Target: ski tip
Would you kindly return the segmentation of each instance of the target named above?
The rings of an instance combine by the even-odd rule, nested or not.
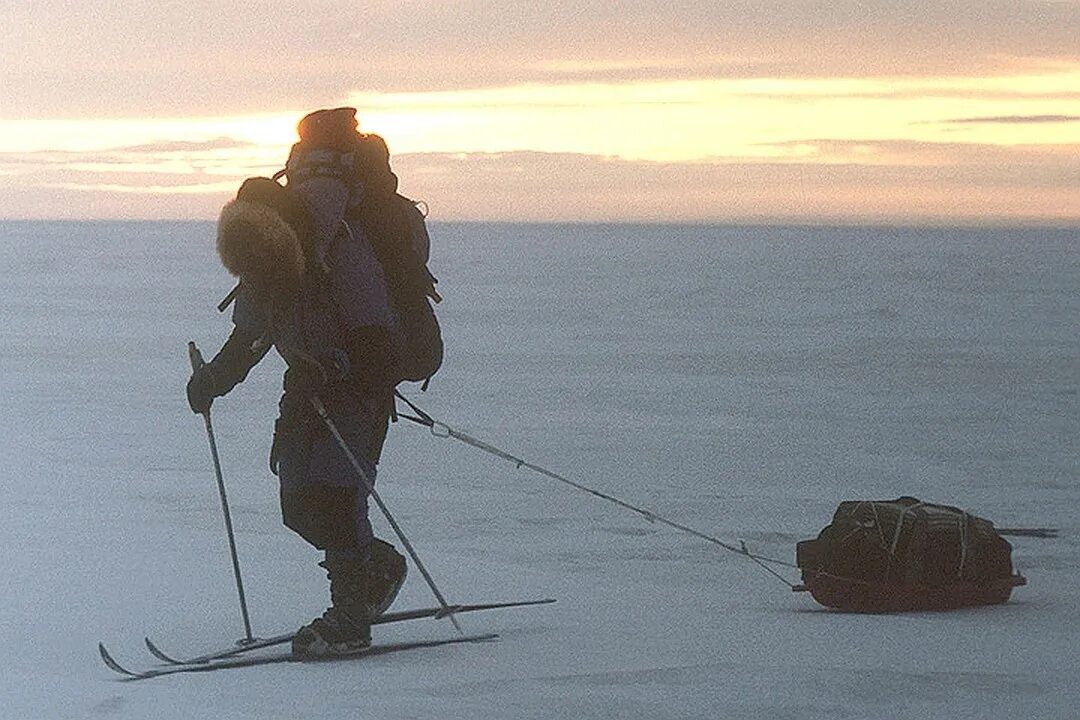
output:
[[[156,658],[168,664],[182,664],[182,662],[168,655],[161,650],[153,643],[149,637],[144,637],[144,643],[148,651]]]
[[[499,604],[500,607],[510,608],[517,607],[524,607],[551,604],[557,602],[555,598],[545,598],[540,599],[521,601],[517,601]]]
[[[108,668],[113,671],[129,678],[138,678],[141,674],[129,670],[120,665],[111,655],[107,650],[103,643],[99,642],[98,647],[99,653],[103,661]]]

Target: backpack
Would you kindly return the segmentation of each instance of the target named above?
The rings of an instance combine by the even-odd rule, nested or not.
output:
[[[402,381],[423,382],[422,390],[442,365],[444,349],[440,327],[431,303],[442,301],[435,287],[437,280],[426,267],[430,256],[430,238],[421,204],[397,193],[397,178],[390,169],[388,148],[380,136],[356,132],[355,109],[349,108],[316,111],[302,119],[297,130],[301,140],[292,147],[286,167],[271,178],[250,178],[242,184],[235,201],[267,206],[296,232],[308,272],[328,274],[333,273],[318,252],[319,218],[295,190],[310,180],[339,182],[346,191],[327,202],[333,207],[318,209],[333,218],[338,216],[351,236],[358,228],[367,237],[384,272],[392,306],[399,325],[394,344],[395,361],[392,376],[394,385]],[[237,287],[218,307],[224,311],[235,297]],[[225,215],[219,225],[219,249]],[[337,232],[339,226],[332,223],[329,232]],[[277,182],[284,177],[285,186]]]

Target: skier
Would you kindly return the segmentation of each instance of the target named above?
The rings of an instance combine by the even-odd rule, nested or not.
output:
[[[292,148],[286,168],[287,188],[265,178],[246,181],[234,201],[224,207],[218,226],[218,250],[224,265],[240,279],[230,336],[213,359],[192,373],[186,389],[192,411],[205,414],[214,400],[240,383],[273,345],[288,364],[270,458],[271,471],[279,477],[283,523],[325,554],[322,565],[329,577],[331,605],[321,616],[299,630],[293,641],[293,653],[306,658],[350,654],[371,645],[370,621],[390,607],[406,577],[406,561],[390,543],[375,538],[368,519],[368,489],[312,406],[316,396],[373,483],[392,411],[396,349],[400,329],[384,265],[378,256],[379,210],[398,188],[381,137],[360,134],[352,107],[317,111],[304,117],[297,128],[301,140]]]

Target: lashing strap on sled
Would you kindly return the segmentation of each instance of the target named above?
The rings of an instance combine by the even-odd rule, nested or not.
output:
[[[962,511],[960,518],[960,558],[957,571],[957,577],[962,579],[969,550],[967,529],[968,523],[968,512]]]
[[[900,513],[896,523],[893,540],[889,550],[889,554],[894,557],[901,537],[903,526],[903,522],[908,512],[922,506],[923,503],[917,503],[917,504],[905,507]],[[872,503],[876,510],[877,503]]]
[[[900,562],[897,552],[903,532],[905,518],[910,514],[915,515],[920,509],[931,506],[924,502],[919,502],[903,507],[897,519],[891,543],[886,544],[882,520],[878,511],[881,503],[877,501],[860,501],[856,508],[868,505],[874,517],[874,524],[881,542],[881,546],[891,557]],[[966,510],[960,510],[957,518],[959,559],[956,576],[961,579],[966,568],[971,540],[968,527],[971,515]],[[927,522],[933,522],[932,518],[926,517]]]

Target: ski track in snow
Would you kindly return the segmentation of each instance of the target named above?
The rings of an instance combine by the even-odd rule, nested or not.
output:
[[[1073,718],[1080,703],[1080,594],[1077,590],[1080,408],[1080,243],[1070,231],[639,226],[435,225],[433,267],[447,300],[439,309],[448,345],[447,363],[427,394],[409,393],[438,419],[569,478],[770,557],[793,561],[795,541],[816,535],[841,500],[911,495],[967,508],[1004,526],[1058,526],[1058,539],[1013,538],[1014,562],[1030,579],[1005,607],[868,617],[825,611],[738,556],[406,423],[393,428],[377,483],[451,603],[555,596],[555,605],[462,616],[467,632],[499,632],[496,644],[438,647],[332,665],[285,664],[118,684],[96,655],[98,640],[133,668],[151,665],[144,634],[181,656],[214,649],[243,635],[204,427],[185,407],[188,339],[210,357],[230,330],[213,306],[232,286],[213,254],[213,226],[206,223],[0,223],[0,227],[0,379],[3,401],[0,631],[6,652],[0,680],[0,718],[649,718]],[[280,382],[281,362],[269,357],[240,388],[214,405],[214,418],[255,634],[272,635],[297,627],[325,609],[326,589],[317,554],[282,527],[266,459]],[[455,632],[447,622],[420,620],[375,630],[387,642],[440,638]],[[395,608],[431,606],[430,593],[414,571]]]

